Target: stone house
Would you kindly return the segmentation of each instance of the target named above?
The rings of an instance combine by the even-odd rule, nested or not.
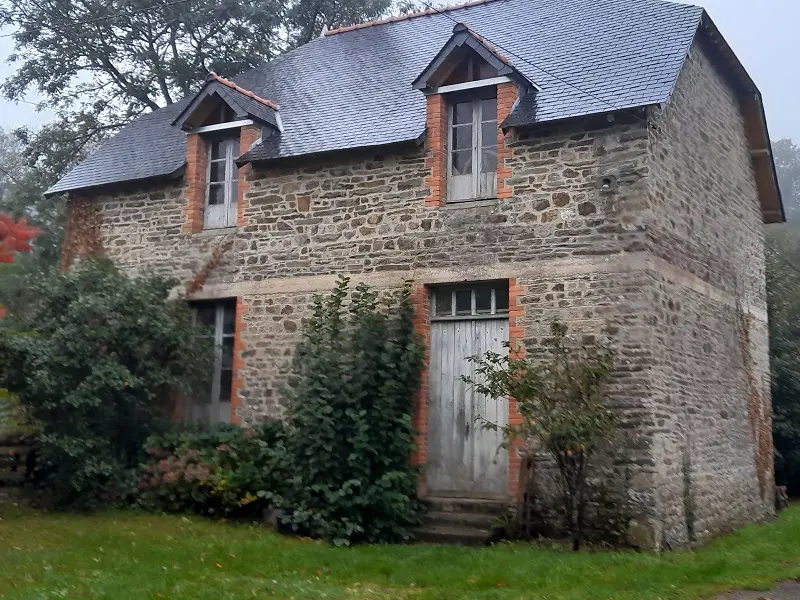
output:
[[[419,488],[426,497],[506,501],[519,493],[519,453],[499,450],[495,435],[470,425],[477,414],[504,422],[519,418],[513,402],[488,403],[457,382],[457,374],[472,372],[467,356],[520,343],[522,352],[538,353],[554,317],[569,323],[571,335],[607,338],[618,352],[611,397],[623,421],[612,461],[632,508],[628,528],[631,540],[654,547],[682,545],[773,514],[771,419],[762,227],[783,220],[760,93],[703,9],[654,0],[480,0],[469,4],[337,29],[265,65],[228,80],[212,73],[195,96],[141,117],[86,159],[49,191],[69,197],[63,261],[102,251],[132,273],[146,268],[178,278],[201,318],[214,327],[220,351],[210,394],[183,407],[188,419],[249,423],[280,414],[280,389],[313,294],[329,290],[340,273],[387,290],[414,279],[418,327],[429,345],[427,370],[415,407],[419,462],[427,465]]]

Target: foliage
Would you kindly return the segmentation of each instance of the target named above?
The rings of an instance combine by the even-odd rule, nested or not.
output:
[[[800,262],[800,229],[794,226],[783,227],[767,233],[766,271],[771,371],[771,389],[773,405],[773,429],[776,458],[776,479],[778,484],[787,485],[790,495],[800,495],[800,390],[800,274],[796,267]]]
[[[13,262],[16,254],[22,252],[27,252],[31,250],[31,242],[38,235],[39,230],[33,227],[28,226],[27,222],[24,218],[17,221],[6,215],[0,213],[0,263],[9,264]]]
[[[615,430],[614,414],[605,406],[605,387],[612,365],[612,353],[607,347],[588,342],[579,347],[569,347],[566,343],[567,326],[555,321],[551,327],[552,338],[548,341],[550,356],[543,360],[516,358],[491,352],[482,357],[472,358],[476,365],[474,377],[462,377],[465,381],[472,384],[478,392],[492,398],[514,397],[522,422],[501,427],[507,441],[520,439],[527,443],[536,443],[554,459],[560,473],[557,482],[575,551],[581,546],[587,500],[587,476],[591,460],[599,445],[613,437]],[[497,424],[485,423],[485,427],[496,428]]]
[[[107,261],[85,261],[66,272],[50,271],[46,276],[29,280],[30,301],[26,307],[10,307],[7,317],[0,322],[0,386],[15,394],[28,412],[41,426],[37,464],[41,466],[40,475],[55,501],[64,504],[91,505],[116,499],[133,483],[134,470],[139,464],[142,443],[165,415],[170,394],[174,391],[192,394],[194,384],[202,383],[212,352],[205,344],[185,302],[168,299],[172,282],[155,276],[129,278]]]
[[[140,502],[146,507],[173,512],[185,512],[190,511],[212,516],[241,517],[260,517],[271,502],[272,494],[279,489],[287,475],[285,463],[284,431],[280,422],[269,422],[253,429],[243,429],[235,425],[216,425],[208,428],[171,431],[167,434],[152,436],[144,443],[149,459],[144,463],[138,486]]]
[[[331,541],[338,545],[364,541],[372,543],[409,538],[409,527],[417,523],[420,505],[416,497],[417,474],[409,464],[413,448],[412,397],[419,384],[423,349],[415,335],[412,322],[413,314],[409,285],[380,302],[377,293],[362,283],[351,290],[347,278],[341,278],[329,296],[315,296],[312,316],[305,325],[295,356],[287,390],[288,440],[290,471],[283,507],[288,513],[286,523],[299,532]]]
[[[782,195],[785,212],[788,220],[793,221],[800,216],[800,147],[790,139],[786,138],[772,142],[772,147],[778,180]]]

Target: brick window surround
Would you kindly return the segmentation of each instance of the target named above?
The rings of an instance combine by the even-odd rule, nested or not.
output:
[[[428,431],[428,401],[431,328],[430,313],[430,293],[427,285],[418,285],[410,298],[415,308],[414,329],[425,345],[425,352],[419,388],[415,396],[412,421],[416,436],[416,448],[412,456],[411,463],[416,466],[424,466],[427,461]],[[524,329],[520,320],[524,315],[524,308],[521,302],[525,291],[518,283],[516,279],[510,279],[508,283],[509,287],[509,338],[511,358],[524,358],[525,350],[523,345]],[[511,499],[517,500],[522,445],[522,440],[515,440],[508,450],[508,494]],[[517,403],[513,398],[509,398],[508,421],[511,425],[521,424],[522,418],[517,408]],[[427,482],[423,468],[418,484],[418,492],[421,497],[427,496]],[[237,334],[239,324],[237,320]]]
[[[204,218],[208,153],[207,143],[201,134],[190,132],[187,136],[186,152],[185,188],[184,192],[186,200],[183,225],[182,229],[184,233],[197,233],[204,230]],[[252,167],[248,164],[238,169],[237,226],[241,227],[245,225],[244,210],[244,196],[249,187],[247,175]],[[247,125],[240,128],[240,140],[239,155],[246,153],[261,135],[261,127],[254,125]]]
[[[431,174],[423,181],[429,192],[425,199],[425,205],[435,207],[444,205],[447,198],[447,166],[449,158],[447,145],[449,121],[448,102],[446,96],[439,94],[427,95],[426,118],[426,147],[427,153],[425,165]],[[505,146],[511,134],[504,134],[498,126],[497,137],[497,198],[511,198],[512,189],[506,185],[506,180],[511,177],[511,170],[505,160],[511,156],[511,150]],[[510,113],[518,94],[516,84],[509,82],[496,85],[497,99],[497,123],[501,124]]]

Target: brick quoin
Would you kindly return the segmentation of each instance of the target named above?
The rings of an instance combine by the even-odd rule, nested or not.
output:
[[[416,433],[416,448],[412,455],[411,461],[414,466],[425,465],[427,461],[428,394],[429,390],[430,334],[430,315],[429,292],[425,285],[419,285],[411,295],[411,301],[415,308],[414,325],[415,332],[419,335],[425,346],[425,350],[419,388],[414,398],[413,421],[413,426]],[[418,492],[421,497],[427,495],[427,482],[424,470],[420,476],[418,483]]]
[[[518,285],[516,279],[510,279],[509,284],[509,341],[510,345],[509,352],[511,359],[520,359],[525,357],[525,349],[523,345],[524,329],[518,321],[524,314],[524,306],[520,303],[525,294],[525,289]],[[519,475],[521,464],[521,457],[520,453],[523,446],[522,440],[517,439],[509,446],[508,466],[508,478],[509,494],[510,498],[516,498],[518,493]],[[522,425],[522,417],[517,408],[517,401],[513,398],[509,398],[509,412],[508,419],[509,425]]]
[[[427,96],[427,155],[424,166],[430,170],[430,175],[424,179],[424,184],[429,190],[429,194],[425,199],[425,205],[435,207],[444,205],[446,197],[447,169],[448,108],[445,96],[437,94]]]
[[[237,227],[244,227],[248,224],[245,215],[245,194],[249,189],[250,186],[247,177],[251,170],[252,166],[248,164],[239,168],[238,173],[237,221]],[[240,135],[240,145],[239,154],[240,156],[249,151],[252,146],[261,136],[261,129],[257,126],[243,126]]]
[[[184,214],[184,220],[182,229],[184,233],[197,233],[203,230],[206,183],[207,159],[207,144],[200,134],[187,134],[187,142],[185,180],[186,184],[185,189],[186,204]]]
[[[497,139],[497,198],[511,198],[512,194],[512,188],[506,185],[506,180],[512,176],[511,169],[506,163],[506,159],[511,157],[511,150],[506,147],[506,140],[511,137],[511,132],[504,134],[501,128],[498,126]],[[510,113],[517,98],[518,91],[514,83],[502,83],[497,86],[497,119],[498,125],[502,123]]]
[[[241,391],[244,385],[244,379],[242,373],[244,366],[243,352],[247,349],[243,338],[244,334],[247,329],[247,324],[245,320],[249,307],[241,296],[236,298],[236,318],[234,335],[233,352],[231,402],[231,422],[241,426],[241,412],[239,409],[244,403],[241,395]]]

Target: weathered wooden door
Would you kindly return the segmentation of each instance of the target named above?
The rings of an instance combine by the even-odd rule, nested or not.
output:
[[[460,380],[462,375],[473,377],[474,364],[468,360],[473,356],[483,356],[488,350],[505,355],[509,349],[503,344],[509,340],[508,319],[504,314],[484,315],[472,315],[462,318],[455,314],[451,317],[431,321],[431,333],[427,448],[427,482],[430,495],[484,498],[502,498],[508,495],[508,452],[500,447],[503,441],[502,432],[482,428],[484,419],[502,426],[508,423],[508,401],[489,399],[475,392],[471,385]],[[494,292],[492,309],[494,313]]]

